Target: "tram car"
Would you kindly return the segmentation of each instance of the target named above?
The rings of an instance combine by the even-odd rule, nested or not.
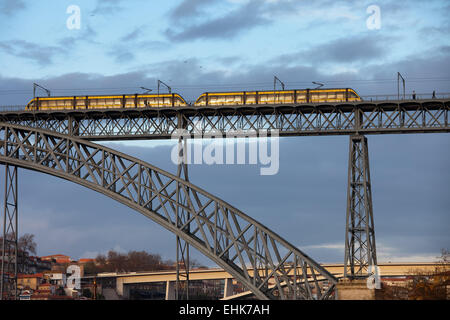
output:
[[[195,105],[199,107],[204,106],[227,105],[241,105],[264,104],[297,103],[310,103],[333,102],[347,102],[360,101],[362,100],[358,94],[352,88],[337,88],[333,89],[300,89],[276,91],[249,91],[227,92],[208,92],[204,93],[196,100]]]
[[[106,95],[84,96],[71,96],[49,97],[37,97],[32,99],[26,106],[26,110],[54,110],[99,109],[135,108],[154,107],[175,107],[186,106],[188,105],[182,96],[174,92],[169,94],[145,94],[123,95]]]
[[[206,92],[198,97],[193,106],[198,107],[228,105],[241,105],[293,103],[347,102],[362,101],[360,97],[352,88],[337,88],[333,89],[300,89],[273,91],[246,91],[224,92]],[[114,95],[72,96],[48,97],[35,97],[26,105],[26,110],[66,110],[89,109],[106,109],[159,107],[181,107],[189,105],[182,96],[176,93],[170,93],[166,94],[148,94]]]

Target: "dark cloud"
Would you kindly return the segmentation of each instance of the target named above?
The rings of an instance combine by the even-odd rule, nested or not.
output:
[[[78,44],[83,42],[97,45],[100,43],[96,41],[97,32],[87,23],[80,31],[71,31],[69,36],[61,38],[57,41],[56,45],[48,45],[39,43],[35,43],[19,39],[0,41],[0,50],[10,55],[27,59],[35,62],[42,66],[47,66],[53,63],[55,58],[59,55],[66,55],[70,54],[72,50],[76,48]]]
[[[133,29],[133,30],[122,37],[121,36],[120,41],[129,42],[129,41],[133,41],[137,39],[142,35],[143,29],[144,26],[140,26]]]
[[[63,47],[42,45],[22,40],[11,40],[0,42],[0,50],[8,54],[13,56],[25,58],[32,61],[36,62],[42,66],[48,65],[52,63],[54,57],[59,54],[67,52]]]
[[[434,90],[442,93],[449,92],[449,79],[447,70],[450,70],[450,56],[449,54],[450,46],[439,46],[425,51],[421,53],[411,55],[399,61],[395,61],[390,63],[374,63],[360,69],[360,74],[369,75],[375,79],[385,79],[390,78],[399,71],[406,80],[406,90],[408,94],[414,90],[418,92],[430,93]],[[371,84],[370,90],[370,94],[374,94],[382,92],[386,92],[387,83],[376,82]],[[391,88],[396,90],[396,81],[389,85]]]
[[[181,3],[171,10],[169,15],[173,22],[180,22],[180,20],[191,18],[195,18],[200,15],[205,14],[205,8],[219,3],[219,0],[183,0]]]
[[[172,41],[187,41],[197,39],[229,39],[237,36],[242,32],[247,31],[257,26],[269,24],[271,21],[263,16],[264,10],[264,6],[261,2],[253,0],[229,12],[225,15],[220,17],[206,20],[199,23],[189,25],[185,27],[181,28],[181,30],[170,28],[165,31],[165,35]]]
[[[442,37],[447,37],[449,33],[450,35],[450,22],[445,23],[438,26],[433,26],[425,27],[419,30],[418,32],[422,37],[427,38],[433,38],[438,40]]]
[[[242,62],[242,58],[238,56],[228,56],[230,57],[225,57],[217,58],[216,60],[224,65],[228,66],[236,64],[239,62]]]
[[[26,8],[26,6],[25,1],[21,0],[0,0],[0,15],[9,16],[14,14]]]
[[[313,62],[322,62],[326,63],[333,62],[342,63],[365,62],[377,59],[385,58],[389,52],[389,43],[393,40],[389,38],[370,34],[363,36],[340,38],[314,47],[308,50],[299,53],[299,57],[301,60],[305,60]]]
[[[112,56],[113,56],[115,61],[118,63],[127,63],[135,59],[135,56],[131,51],[118,49],[116,48],[117,49],[113,49],[107,53]]]
[[[367,33],[362,35],[353,37],[343,37],[324,43],[313,46],[311,48],[302,50],[295,53],[285,54],[274,58],[270,61],[276,64],[278,60],[293,65],[300,63],[315,65],[326,64],[340,64],[365,63],[373,61],[379,61],[389,57],[390,49],[397,38],[383,36],[372,33]]]

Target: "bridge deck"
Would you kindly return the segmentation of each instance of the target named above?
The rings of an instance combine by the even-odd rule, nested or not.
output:
[[[236,131],[252,131],[259,133],[264,130],[278,130],[279,136],[321,135],[376,134],[442,132],[450,132],[448,117],[450,106],[450,98],[445,99],[397,100],[304,104],[279,104],[224,106],[157,108],[84,109],[68,110],[43,110],[39,111],[13,110],[0,112],[0,121],[32,127],[38,127],[91,140],[158,139],[170,139],[177,129],[183,128],[195,138],[208,133],[215,132],[215,136],[225,136]]]
[[[176,280],[176,270],[171,271],[138,272],[120,273],[101,273],[95,276],[97,278],[123,278],[125,283],[144,283],[174,281]],[[381,276],[404,276],[411,275],[418,272],[432,272],[441,264],[432,262],[415,262],[411,263],[384,263],[378,264]],[[213,269],[196,269],[190,270],[190,280],[202,280],[225,279],[232,278],[234,277],[221,268],[215,268]],[[328,272],[339,278],[343,276],[344,270],[344,264],[321,264]],[[250,274],[253,274],[254,270],[250,267],[249,270]],[[85,279],[94,278],[94,276],[86,276]]]

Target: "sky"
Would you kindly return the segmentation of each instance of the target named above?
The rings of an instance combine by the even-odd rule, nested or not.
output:
[[[156,90],[158,78],[191,102],[203,92],[273,88],[274,74],[283,81],[287,88],[314,88],[312,81],[321,82],[327,87],[352,87],[362,96],[397,94],[397,71],[406,79],[406,93],[450,93],[450,45],[450,4],[446,1],[376,1],[216,0],[146,1],[142,0],[52,1],[0,0],[0,106],[24,105],[32,98],[34,81],[49,90],[54,95],[143,93],[142,87]],[[325,137],[292,137],[280,139],[280,171],[274,176],[261,176],[257,165],[190,165],[190,181],[226,201],[266,225],[319,262],[343,262],[348,156],[348,137]],[[432,261],[450,244],[449,225],[450,138],[448,134],[369,135],[369,145],[375,226],[378,256],[380,261]],[[20,217],[19,232],[35,234],[39,255],[66,254],[76,259],[94,257],[111,249],[122,251],[145,250],[173,260],[175,256],[175,236],[141,215],[101,195],[71,183],[38,173],[20,169]],[[176,170],[170,159],[171,142],[101,142],[171,172]],[[193,257],[209,266],[213,263],[195,251]]]

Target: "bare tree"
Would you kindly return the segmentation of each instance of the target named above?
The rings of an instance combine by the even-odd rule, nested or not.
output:
[[[91,273],[108,272],[118,272],[141,271],[168,270],[176,268],[175,267],[172,261],[163,261],[159,254],[152,254],[145,251],[130,251],[126,254],[121,253],[111,250],[105,255],[101,254],[97,255],[95,262],[85,266],[85,272]]]
[[[36,254],[36,250],[37,246],[36,242],[34,240],[34,236],[33,234],[25,233],[25,234],[21,236],[18,240],[18,250],[29,254]],[[12,234],[7,234],[6,239],[9,241],[14,241],[14,235]],[[0,246],[4,237],[0,236]]]
[[[21,236],[18,240],[18,248],[24,252],[26,252],[30,254],[36,254],[36,249],[37,245],[35,241],[34,240],[34,236],[33,234],[25,233],[25,234]]]
[[[444,300],[448,298],[447,287],[450,286],[450,254],[448,249],[441,249],[441,255],[438,264],[432,272],[417,272],[417,274],[412,277],[412,280],[408,287],[409,291],[408,299],[415,300]]]

